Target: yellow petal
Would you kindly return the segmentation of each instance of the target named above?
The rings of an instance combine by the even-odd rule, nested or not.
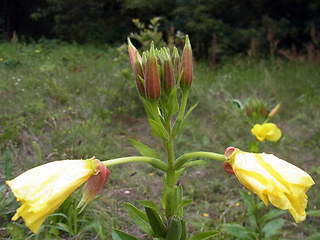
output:
[[[57,209],[71,193],[86,181],[90,176],[94,174],[94,170],[92,160],[65,160],[48,163],[29,170],[12,180],[6,182],[10,187],[17,199],[17,201],[21,201],[21,207],[17,209],[16,213],[12,219],[13,220],[17,220],[20,216],[24,219],[27,226],[36,234],[41,225],[47,217]]]
[[[307,205],[307,197],[305,193],[314,183],[310,175],[297,167],[283,160],[282,160],[271,154],[256,154],[243,152],[237,149],[229,161],[235,174],[241,183],[250,190],[258,195],[267,206],[269,201],[275,206],[281,209],[286,209],[290,211],[296,222],[302,222],[305,218],[305,209]]]
[[[264,139],[271,141],[277,141],[280,139],[281,135],[281,131],[275,124],[271,123],[265,123],[261,125],[259,124],[255,124],[253,128],[251,130],[252,134],[256,136],[257,140],[261,142],[265,140]]]

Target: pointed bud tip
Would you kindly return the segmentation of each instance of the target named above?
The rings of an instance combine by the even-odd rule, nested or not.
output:
[[[190,36],[186,35],[185,44],[185,48],[190,48],[191,50],[191,44],[189,38],[189,37]]]

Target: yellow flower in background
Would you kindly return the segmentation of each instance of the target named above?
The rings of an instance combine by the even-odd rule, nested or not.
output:
[[[259,124],[255,124],[253,128],[251,130],[252,134],[255,135],[257,140],[261,142],[265,141],[263,140],[265,139],[271,141],[277,141],[280,139],[281,135],[281,131],[275,124],[271,123],[265,123],[261,125]]]
[[[16,220],[21,216],[32,232],[37,233],[41,225],[49,215],[55,211],[65,200],[68,196],[91,177],[91,176],[96,174],[95,169],[97,160],[93,158],[86,160],[67,160],[51,162],[34,168],[29,170],[10,181],[6,182],[10,187],[17,199],[17,201],[21,201],[21,205],[17,210],[12,220]]]
[[[40,53],[40,51],[41,50],[37,49],[33,52],[38,53]]]
[[[243,152],[238,149],[230,146],[226,151],[225,156],[239,181],[248,189],[258,195],[267,207],[270,201],[274,206],[283,210],[289,210],[297,223],[304,221],[306,216],[305,209],[307,205],[307,197],[306,193],[310,187],[314,184],[314,182],[310,175],[297,167],[271,154],[258,154]]]

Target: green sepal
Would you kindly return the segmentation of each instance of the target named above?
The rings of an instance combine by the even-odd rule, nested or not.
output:
[[[179,217],[175,216],[173,216],[170,220],[168,228],[167,237],[166,235],[166,240],[180,240],[181,238],[182,230],[181,223],[181,219]]]
[[[115,240],[137,240],[139,239],[135,237],[119,230],[115,229],[113,229],[112,234],[112,239]]]
[[[166,225],[165,224],[161,218],[157,211],[152,208],[148,207],[145,207],[146,214],[148,218],[149,223],[153,231],[154,235],[154,237],[158,237],[165,238],[167,233]]]
[[[138,225],[138,227],[149,235],[153,237],[155,236],[155,235],[149,223],[147,215],[145,213],[138,209],[136,207],[129,203],[124,203],[127,211],[131,217],[134,222]]]
[[[151,125],[153,135],[154,135],[166,141],[168,141],[169,137],[168,133],[162,124],[154,120],[149,118],[148,121],[149,119],[150,127]]]
[[[238,239],[243,240],[255,240],[256,238],[254,232],[250,231],[244,227],[238,224],[223,224],[222,227],[222,231],[226,232],[230,234]]]
[[[165,223],[165,218],[162,212],[158,206],[153,202],[149,200],[139,200],[139,203],[145,207],[147,207],[151,208],[157,212],[160,216],[163,222]]]
[[[159,154],[159,153],[154,150],[146,145],[140,142],[136,141],[132,139],[130,139],[131,144],[133,145],[142,156],[150,157],[158,159],[162,159],[161,158]]]
[[[204,240],[212,237],[218,234],[220,232],[213,230],[211,231],[210,231],[199,233],[190,238],[189,240]]]

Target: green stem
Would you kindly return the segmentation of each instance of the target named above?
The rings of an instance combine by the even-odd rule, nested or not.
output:
[[[167,171],[168,167],[167,164],[158,159],[149,157],[139,156],[132,156],[130,157],[126,157],[109,160],[102,161],[103,164],[107,167],[109,167],[121,164],[133,162],[145,162],[149,163],[154,166],[163,171]]]
[[[175,182],[175,178],[174,159],[174,155],[173,140],[174,139],[170,138],[166,145],[168,161],[168,167],[166,175],[167,175],[167,189],[169,190],[166,197],[166,217],[169,218],[172,216],[173,216],[173,211],[172,207],[173,203],[173,197]]]
[[[181,156],[175,161],[174,165],[174,169],[176,170],[180,168],[185,163],[189,160],[193,158],[206,158],[221,161],[226,161],[225,155],[211,152],[190,152],[192,153],[188,153]]]

